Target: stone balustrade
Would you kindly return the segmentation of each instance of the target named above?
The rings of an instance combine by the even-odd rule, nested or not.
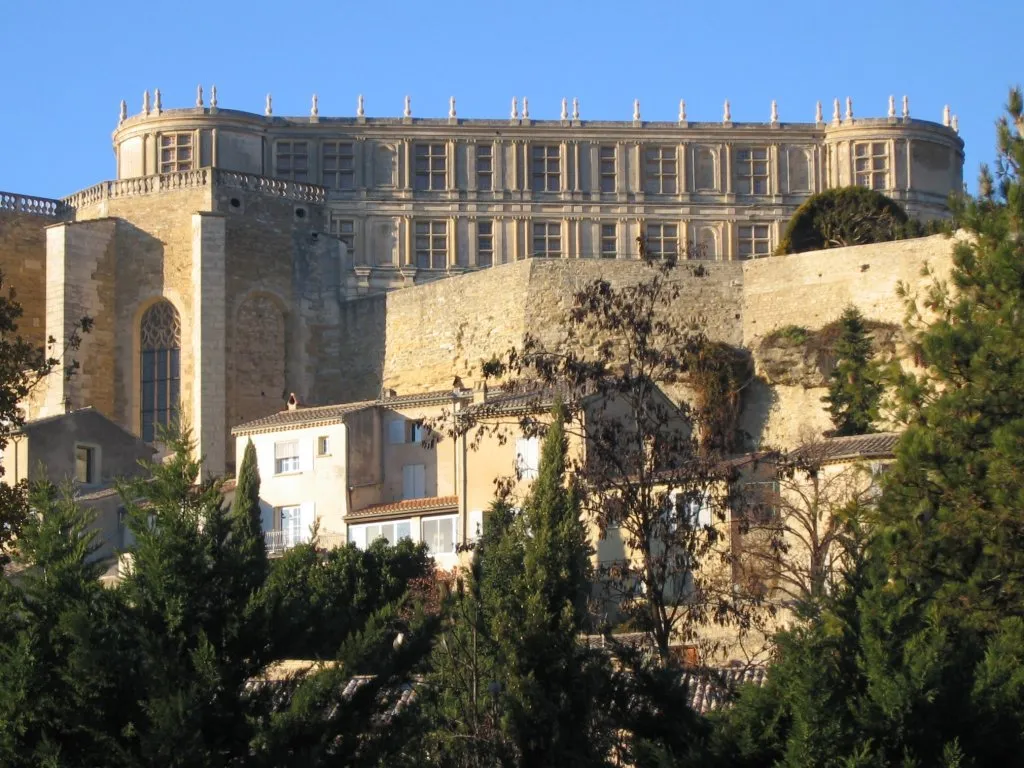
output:
[[[111,199],[142,196],[165,191],[208,186],[212,183],[222,186],[247,190],[302,202],[321,203],[326,200],[326,188],[316,185],[270,178],[256,175],[210,168],[101,182],[78,192],[59,201],[48,201],[37,199],[39,203],[47,203],[59,210],[79,208]],[[3,195],[0,199],[0,209],[7,208],[7,200],[37,200],[21,196]]]
[[[51,218],[62,218],[66,212],[66,207],[63,201],[46,198],[4,192],[0,192],[0,211],[9,211],[29,214]]]

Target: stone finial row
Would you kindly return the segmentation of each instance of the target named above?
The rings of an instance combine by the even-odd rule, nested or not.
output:
[[[833,125],[854,121],[852,97],[845,97],[845,115],[841,114],[840,98],[834,98],[832,120]],[[154,88],[152,105],[148,89],[143,95],[142,115],[162,114],[161,90]],[[580,121],[579,98],[573,97],[571,119],[567,99],[562,97],[560,116],[561,122]],[[528,98],[523,96],[521,112],[517,98],[512,97],[510,119],[514,121],[530,119]],[[958,119],[947,104],[943,110],[942,124],[959,133]],[[319,121],[319,97],[315,92],[312,96],[310,115],[311,121]],[[780,123],[777,101],[772,99],[770,106],[770,124],[777,127]],[[723,108],[722,123],[728,125],[732,123],[730,100],[725,99]],[[682,125],[687,125],[686,101],[682,98],[679,102],[678,122]],[[889,95],[887,117],[891,120],[897,120],[895,96]],[[403,119],[408,120],[412,119],[411,98],[407,94],[404,98]],[[910,119],[909,96],[903,95],[901,117],[905,121]],[[448,119],[457,122],[456,100],[453,95],[449,100]],[[642,123],[639,99],[633,99],[633,123]],[[356,118],[365,119],[364,97],[360,94],[357,99]],[[195,106],[199,109],[204,109],[204,97],[203,86],[197,86]],[[216,84],[210,88],[209,108],[216,110],[218,106]],[[264,113],[268,118],[273,116],[272,94],[267,93],[265,103]],[[127,103],[121,99],[118,126],[128,119]],[[824,125],[822,103],[818,100],[815,111],[815,124]]]

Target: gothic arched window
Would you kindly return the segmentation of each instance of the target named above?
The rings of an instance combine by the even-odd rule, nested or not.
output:
[[[141,367],[141,428],[143,440],[153,442],[157,436],[157,425],[169,426],[176,423],[179,404],[180,382],[180,322],[178,313],[170,302],[162,300],[149,307],[142,316],[140,329]]]

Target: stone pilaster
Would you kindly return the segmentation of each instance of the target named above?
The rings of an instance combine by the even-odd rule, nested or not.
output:
[[[225,216],[216,213],[202,212],[192,214],[192,299],[193,311],[191,340],[194,378],[192,386],[192,426],[198,454],[203,456],[203,471],[218,474],[224,473],[228,434],[225,416],[227,409],[226,377],[225,244]]]

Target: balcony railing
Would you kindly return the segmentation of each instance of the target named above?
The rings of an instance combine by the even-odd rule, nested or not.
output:
[[[265,543],[268,555],[273,556],[279,556],[289,549],[301,544],[309,543],[312,538],[309,533],[297,533],[293,531],[280,530],[264,531]],[[321,549],[332,549],[345,545],[345,538],[343,534],[334,532],[319,532],[316,538],[316,548]]]
[[[31,214],[51,218],[61,218],[66,212],[66,206],[61,201],[52,199],[12,193],[0,192],[0,210]]]

